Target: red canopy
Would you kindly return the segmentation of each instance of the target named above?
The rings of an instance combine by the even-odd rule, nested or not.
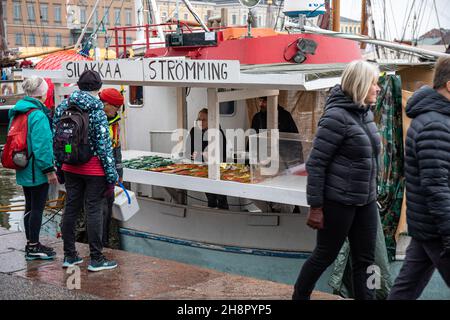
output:
[[[48,55],[36,64],[35,69],[40,70],[58,70],[62,68],[62,63],[68,61],[89,61],[93,59],[84,56],[73,50],[62,51],[53,53]],[[53,109],[55,105],[54,100],[54,85],[50,79],[44,79],[48,82],[49,87],[46,100],[44,103],[49,109]]]

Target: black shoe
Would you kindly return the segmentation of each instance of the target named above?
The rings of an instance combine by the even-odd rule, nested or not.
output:
[[[91,259],[88,268],[89,271],[100,271],[104,270],[113,269],[117,267],[117,262],[113,260],[109,260],[107,259],[103,256],[101,256],[101,257],[95,260]]]
[[[39,243],[35,245],[31,245],[27,244],[25,256],[26,260],[48,260],[53,259],[56,255],[56,254],[53,248],[45,246],[40,243]]]
[[[77,255],[76,255],[73,257],[65,256],[64,259],[64,261],[62,266],[63,268],[67,268],[72,267],[83,262],[83,259]]]

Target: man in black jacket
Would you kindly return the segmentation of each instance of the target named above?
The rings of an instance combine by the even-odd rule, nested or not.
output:
[[[405,261],[392,289],[388,299],[395,299],[406,300],[419,298],[434,272],[436,268],[450,288],[450,188],[449,184],[450,172],[450,57],[439,58],[436,64],[433,85],[433,89],[429,87],[423,87],[411,97],[406,108],[406,114],[413,119],[407,133],[406,144],[406,159],[405,164],[407,211],[408,232],[412,239],[406,253]]]

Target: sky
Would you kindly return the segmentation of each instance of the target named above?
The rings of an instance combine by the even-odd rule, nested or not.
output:
[[[374,20],[377,30],[383,30],[383,3],[386,2],[386,40],[401,39],[406,21],[413,3],[415,3],[405,34],[404,39],[411,39],[413,27],[413,18],[415,13],[417,18],[416,21],[419,36],[434,28],[438,28],[438,21],[435,8],[432,0],[372,0]],[[361,0],[341,0],[341,16],[360,21],[361,16]],[[439,23],[442,28],[450,29],[450,0],[435,0],[438,13]]]

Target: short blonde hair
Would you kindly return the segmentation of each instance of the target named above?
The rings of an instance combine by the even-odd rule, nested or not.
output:
[[[373,82],[378,80],[379,74],[379,70],[377,66],[366,61],[360,60],[356,60],[348,64],[343,73],[341,83],[342,90],[352,98],[354,102],[360,105],[364,105],[365,98],[367,97],[368,93]]]

